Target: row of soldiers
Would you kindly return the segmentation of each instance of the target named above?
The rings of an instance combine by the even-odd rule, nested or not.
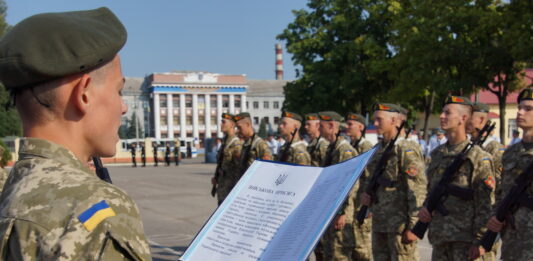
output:
[[[431,213],[427,210],[427,196],[438,184],[446,169],[470,143],[481,135],[480,131],[487,124],[489,108],[486,104],[472,102],[466,97],[448,96],[439,118],[441,127],[446,133],[448,141],[431,152],[431,161],[426,164],[419,144],[405,137],[409,134],[401,127],[407,118],[408,110],[396,104],[376,103],[373,107],[373,122],[378,134],[383,137],[368,165],[315,250],[316,260],[395,260],[419,260],[417,245],[419,238],[411,231],[418,221],[429,223],[429,240],[433,247],[432,260],[496,260],[499,242],[489,252],[480,246],[480,239],[489,226],[491,231],[503,232],[502,257],[506,260],[533,260],[532,241],[528,240],[532,230],[530,222],[532,203],[527,202],[515,214],[515,226],[507,226],[492,216],[495,203],[504,196],[513,184],[514,179],[531,160],[533,151],[533,127],[533,110],[533,90],[527,88],[519,96],[518,126],[524,130],[524,140],[512,146],[506,151],[499,142],[487,138],[484,143],[472,147],[466,155],[465,162],[454,174],[438,210]],[[371,149],[373,145],[364,138],[366,119],[361,114],[352,113],[342,116],[332,111],[307,114],[303,117],[295,113],[284,111],[279,127],[280,133],[287,142],[281,150],[276,160],[298,164],[324,167],[344,161]],[[223,131],[225,135],[213,184],[218,186],[219,205],[253,161],[258,158],[270,160],[272,156],[266,143],[254,133],[248,112],[234,116],[223,114]],[[383,167],[383,171],[378,181],[379,186],[375,193],[368,193],[367,187],[376,169]],[[363,206],[370,206],[370,212],[362,223],[356,221],[356,212]],[[300,137],[299,129],[303,126],[310,138],[309,144]],[[342,125],[345,129],[346,137],[339,135]],[[379,160],[387,153],[385,164]],[[387,145],[392,142],[392,150],[386,150]]]
[[[166,143],[164,159],[166,166],[170,166],[171,162],[171,154],[173,151],[173,159],[176,166],[178,166],[180,162],[181,157],[180,152],[180,148],[177,142],[172,150],[169,143]],[[132,167],[137,167],[137,162],[136,157],[137,151],[137,147],[136,143],[131,143],[129,149],[131,153],[132,161],[133,164]],[[140,142],[140,149],[139,147],[141,157],[142,167],[146,167],[146,151],[144,142]],[[154,166],[157,167],[159,162],[158,149],[158,145],[155,141],[152,145],[153,153]]]

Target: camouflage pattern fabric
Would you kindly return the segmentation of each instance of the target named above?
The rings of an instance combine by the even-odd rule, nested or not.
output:
[[[492,155],[494,168],[494,172],[496,184],[496,188],[495,192],[496,198],[498,198],[500,191],[498,188],[501,183],[501,174],[503,169],[502,160],[503,153],[505,152],[505,149],[502,144],[498,142],[495,140],[488,140],[483,144],[482,149]]]
[[[471,260],[468,256],[469,250],[472,245],[468,242],[462,242],[453,242],[441,243],[438,245],[433,245],[432,257],[431,261],[458,261]],[[475,261],[488,260],[483,258],[479,258],[472,260]]]
[[[137,206],[127,194],[115,186],[99,179],[93,171],[75,157],[73,153],[60,146],[44,140],[29,138],[20,140],[19,159],[12,170],[0,199],[0,251],[4,260],[151,260],[149,245],[145,237]],[[108,207],[95,211],[102,201]]]
[[[273,159],[271,150],[266,142],[256,134],[254,134],[253,138],[246,140],[243,145],[240,160],[241,168],[241,172],[239,178],[243,175],[248,168],[256,159],[271,160]]]
[[[419,254],[417,248],[417,243],[416,241],[409,244],[403,244],[401,241],[402,234],[393,232],[374,232],[372,233],[373,255],[374,260],[406,261],[414,261],[419,260]]]
[[[323,166],[326,157],[327,149],[329,145],[329,143],[325,138],[319,137],[321,138],[313,139],[307,148],[311,158],[311,165],[314,166]]]
[[[3,188],[6,181],[8,177],[9,172],[8,174],[7,170],[6,170],[1,167],[0,168],[0,193],[2,192],[2,188]]]
[[[526,207],[519,207],[513,215],[514,221],[513,225],[508,224],[502,232],[502,259],[511,261],[526,260],[533,260],[533,227],[533,211]],[[503,168],[501,189],[502,191],[500,200],[505,196],[514,185],[514,181],[533,160],[533,144],[526,144],[525,147],[523,142],[519,142],[509,147],[502,156]],[[531,198],[533,194],[533,184],[530,184],[527,189],[527,195]]]
[[[493,171],[493,163],[492,156],[483,150],[478,146],[474,146],[467,155],[467,159],[454,176],[450,184],[459,187],[473,190],[473,200],[467,200],[451,195],[446,198],[442,205],[450,214],[444,216],[437,211],[433,214],[433,218],[429,227],[429,233],[428,237],[435,250],[440,251],[444,251],[437,248],[442,244],[452,242],[466,242],[471,245],[475,244],[479,245],[478,241],[486,229],[484,227],[490,214],[494,200],[494,191],[495,183]],[[427,170],[427,174],[429,182],[428,191],[432,190],[440,180],[446,168],[470,141],[466,140],[463,142],[452,146],[448,142],[436,148],[431,154],[432,159]]]
[[[227,196],[236,184],[238,181],[240,176],[239,169],[241,151],[243,142],[239,138],[234,135],[230,136],[226,136],[220,151],[217,153],[223,153],[221,167],[221,171],[218,178],[217,195],[218,202],[222,202]]]
[[[289,163],[297,164],[302,165],[311,165],[311,157],[308,152],[307,149],[307,143],[304,141],[299,139],[295,139],[288,150],[288,154],[286,162]],[[281,149],[280,148],[280,153],[278,157],[278,160],[282,158],[282,152],[286,150],[288,143],[285,143]]]
[[[415,142],[401,138],[399,138],[396,142],[393,148],[382,177],[389,180],[391,184],[380,184],[370,210],[373,214],[372,221],[372,235],[379,233],[383,236],[388,237],[382,240],[372,239],[373,244],[372,249],[375,260],[398,260],[403,255],[411,256],[417,258],[418,254],[416,242],[406,249],[400,244],[393,244],[390,242],[396,242],[399,235],[406,229],[410,229],[416,224],[418,212],[424,201],[426,196],[427,182],[426,176],[424,175],[425,165],[422,153],[419,145]],[[378,162],[386,148],[387,144],[383,142],[379,146],[378,150],[371,160],[367,168],[368,172],[372,174],[377,167]],[[387,249],[388,257],[385,259],[377,259],[384,253],[383,249]],[[409,254],[405,253],[409,250]]]

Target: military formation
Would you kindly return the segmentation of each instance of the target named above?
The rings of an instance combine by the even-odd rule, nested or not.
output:
[[[84,11],[40,14],[28,18],[11,28],[0,41],[0,80],[10,92],[23,123],[24,138],[20,141],[19,158],[8,175],[0,166],[0,184],[3,189],[0,198],[0,260],[151,260],[150,251],[136,204],[125,192],[112,184],[101,165],[95,171],[89,168],[89,161],[99,162],[99,157],[108,157],[115,154],[120,118],[128,110],[120,96],[124,83],[118,52],[126,42],[126,29],[114,14],[106,8]],[[419,260],[418,243],[426,231],[433,247],[432,260],[495,260],[500,248],[503,261],[533,260],[533,183],[533,89],[524,89],[518,96],[517,126],[523,130],[523,139],[506,149],[490,135],[494,128],[488,121],[488,106],[459,96],[448,96],[440,116],[440,126],[447,139],[426,157],[419,144],[408,138],[410,132],[404,128],[408,113],[406,109],[396,104],[378,102],[373,105],[371,119],[377,133],[381,138],[376,146],[376,151],[314,250],[317,260]],[[235,115],[227,113],[221,114],[224,137],[217,155],[217,167],[212,182],[212,194],[220,205],[255,160],[272,160],[293,164],[326,167],[356,157],[375,146],[364,137],[370,119],[356,113],[340,114],[331,110],[304,115],[283,110],[278,131],[286,142],[277,153],[273,153],[266,142],[254,131],[250,114],[245,111]],[[170,166],[173,149],[175,165],[179,164],[179,148],[166,143],[164,163]],[[133,165],[137,167],[136,154],[140,150],[142,166],[146,166],[146,145],[142,143],[131,147]],[[154,143],[154,161],[158,165],[158,144]]]

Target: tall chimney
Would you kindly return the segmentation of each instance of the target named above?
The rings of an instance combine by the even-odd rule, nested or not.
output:
[[[282,50],[281,43],[280,45],[279,43],[275,45],[276,57],[276,65],[275,70],[276,76],[276,80],[283,80],[283,65]]]

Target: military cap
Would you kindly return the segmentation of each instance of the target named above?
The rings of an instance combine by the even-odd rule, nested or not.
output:
[[[529,88],[526,88],[521,91],[517,98],[517,103],[519,103],[523,100],[533,100],[533,89]]]
[[[308,121],[316,120],[320,120],[319,117],[320,116],[316,113],[310,113],[305,115],[305,120]]]
[[[406,116],[408,115],[409,110],[408,110],[400,105],[397,105],[400,112],[400,114],[402,114]]]
[[[301,115],[291,112],[287,111],[283,111],[281,116],[282,118],[285,117],[294,119],[301,122],[303,121],[303,117],[302,119]]]
[[[234,117],[235,117],[234,115],[227,113],[222,113],[221,117],[223,118],[221,119],[226,119],[230,120],[235,121]]]
[[[350,120],[354,120],[363,124],[364,125],[366,125],[366,118],[360,114],[354,113],[348,113],[345,118],[346,121]]]
[[[479,112],[488,113],[490,110],[489,106],[487,104],[478,102],[476,102],[472,105],[474,113],[475,112]]]
[[[38,14],[25,19],[13,27],[0,41],[0,81],[9,89],[18,89],[31,86],[77,73],[89,71],[112,60],[124,45],[127,37],[126,29],[116,16],[107,8],[103,7],[98,9],[81,11]]]
[[[250,114],[247,112],[243,112],[238,114],[233,117],[234,121],[236,122],[245,118],[251,118]]]
[[[325,112],[320,112],[318,113],[320,120],[325,121],[334,121],[343,122],[343,117],[339,114],[337,112],[331,111],[323,111]]]
[[[471,101],[468,98],[461,96],[448,95],[444,103],[445,105],[448,104],[459,104],[463,105],[472,106],[473,105]]]
[[[396,105],[397,104],[385,103],[378,103],[380,102],[376,103],[372,106],[372,111],[380,111],[378,110],[384,111],[401,113],[401,111],[400,106]]]

